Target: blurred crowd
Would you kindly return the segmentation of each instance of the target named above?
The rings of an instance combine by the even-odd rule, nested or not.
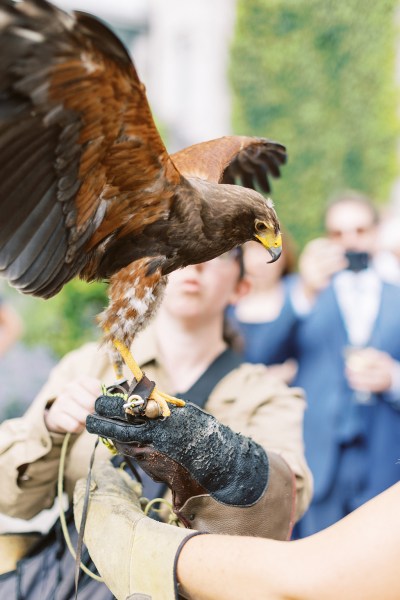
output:
[[[166,297],[154,325],[140,339],[135,353],[165,391],[183,396],[210,412],[235,431],[246,432],[269,453],[283,456],[295,476],[297,505],[293,538],[303,538],[328,527],[400,479],[400,259],[399,218],[385,212],[381,216],[371,200],[358,192],[347,191],[329,201],[324,216],[325,235],[308,243],[299,255],[289,233],[283,232],[283,252],[279,261],[268,265],[264,248],[254,241],[209,263],[192,266],[171,275]],[[0,412],[3,422],[0,432],[0,459],[8,492],[0,497],[0,509],[9,516],[0,520],[3,533],[51,531],[54,538],[55,512],[38,524],[28,520],[53,505],[62,438],[69,432],[75,435],[66,479],[72,486],[84,473],[90,453],[84,430],[86,415],[92,412],[102,382],[111,383],[112,373],[103,351],[92,343],[66,357],[53,371],[47,384],[35,399],[36,391],[28,376],[23,378],[31,391],[24,392],[24,401],[9,413],[10,394],[0,395]],[[0,306],[0,363],[7,360],[21,335],[22,325],[15,311],[4,301]],[[165,492],[145,476],[146,495],[152,498]],[[24,405],[31,405],[26,415]]]
[[[304,537],[331,525],[371,498],[399,480],[400,397],[400,257],[399,218],[388,212],[381,218],[372,201],[358,192],[347,191],[331,199],[327,206],[324,217],[325,232],[323,236],[308,243],[298,258],[298,269],[294,269],[293,243],[287,233],[284,239],[283,259],[271,266],[265,264],[262,248],[251,241],[244,249],[246,270],[252,282],[252,292],[237,304],[230,314],[245,338],[245,355],[249,361],[267,364],[291,385],[299,386],[305,390],[307,402],[304,424],[304,436],[306,457],[314,478],[314,491],[311,506],[295,530],[295,536]]]

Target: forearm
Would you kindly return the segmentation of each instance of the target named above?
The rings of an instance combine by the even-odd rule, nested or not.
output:
[[[234,600],[246,597],[262,598],[266,600],[345,600],[375,600],[379,598],[394,600],[400,597],[400,581],[398,575],[398,558],[400,550],[400,514],[398,509],[400,498],[400,483],[335,525],[317,535],[295,542],[277,542],[272,540],[218,536],[199,536],[188,541],[180,554],[177,570],[178,579],[188,597],[198,600]]]
[[[245,537],[205,535],[190,539],[183,548],[180,554],[177,567],[177,577],[182,587],[185,598],[200,600],[241,600],[245,598],[262,598],[266,600],[280,600],[285,598],[284,592],[288,575],[288,556],[289,542],[283,542]],[[272,551],[278,571],[274,571],[272,579],[267,577],[268,569],[267,558]]]
[[[15,419],[3,423],[0,429],[0,468],[2,475],[2,492],[0,496],[0,512],[15,517],[30,519],[43,509],[51,506],[54,500],[60,453],[63,436],[50,436],[43,423],[39,421],[34,424],[21,419]]]
[[[22,418],[5,421],[0,427],[0,471],[2,475],[2,492],[0,496],[0,511],[9,515],[27,519],[32,517],[44,508],[51,506],[55,498],[56,484],[62,443],[65,436],[59,433],[50,433],[45,422],[45,410],[65,389],[68,384],[93,370],[94,374],[103,373],[105,362],[103,355],[97,355],[95,344],[83,352],[77,351],[66,356],[53,370],[47,382]],[[82,454],[76,453],[74,473],[68,460],[66,466],[66,486],[71,493],[71,484],[85,472],[87,464],[82,458],[91,454],[93,443],[89,443],[82,448]],[[79,436],[72,435],[69,444],[69,450],[75,450],[75,442]]]

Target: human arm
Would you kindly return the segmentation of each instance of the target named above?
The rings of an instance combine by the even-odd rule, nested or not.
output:
[[[268,369],[270,374],[274,377],[281,380],[288,385],[292,383],[297,373],[298,367],[296,360],[290,358],[279,364],[274,364],[268,365]]]
[[[334,274],[346,268],[348,262],[344,255],[343,249],[333,242],[324,238],[318,238],[308,243],[304,249],[299,259],[299,274],[300,276],[297,288],[293,290],[292,295],[294,302],[294,306],[299,308],[301,312],[306,312],[306,306],[311,307],[319,293],[328,286]]]
[[[52,506],[55,497],[57,477],[61,447],[65,434],[60,432],[52,432],[47,428],[45,420],[46,407],[52,406],[55,400],[75,378],[84,377],[90,372],[97,373],[96,368],[103,362],[99,356],[95,344],[80,351],[73,352],[63,359],[52,371],[48,380],[23,417],[4,421],[0,426],[0,467],[2,475],[2,493],[0,497],[0,511],[11,516],[27,519],[31,518],[43,509]],[[68,449],[75,458],[67,462],[66,475],[68,491],[71,491],[73,480],[82,476],[87,469],[93,439],[85,433],[81,435],[72,435]],[[93,395],[93,402],[98,394],[99,386]],[[68,405],[68,397],[64,398]]]
[[[400,484],[397,484],[331,527],[308,538],[288,543],[271,540],[220,536],[202,536],[189,541],[182,549],[177,566],[177,577],[189,597],[198,600],[237,600],[247,597],[262,598],[266,600],[373,600],[380,598],[395,600],[400,597],[400,581],[398,571],[398,558],[400,550]]]
[[[14,309],[9,304],[3,303],[0,306],[0,357],[4,355],[11,346],[21,337],[23,328],[21,319]]]
[[[400,581],[398,575],[398,557],[400,549],[399,483],[331,527],[311,537],[293,542],[284,542],[259,538],[210,535],[190,537],[190,532],[154,521],[144,516],[132,486],[108,465],[98,465],[93,474],[88,515],[85,530],[85,541],[97,568],[118,600],[124,600],[132,593],[146,593],[161,600],[177,599],[175,581],[179,584],[182,597],[200,600],[233,600],[245,598],[261,598],[269,600],[372,600],[379,598],[394,600],[400,596]],[[76,522],[79,527],[82,512],[85,480],[77,485],[74,501]]]
[[[345,372],[350,387],[356,391],[382,395],[382,397],[400,409],[400,363],[396,360],[388,353],[371,347],[356,349],[348,353]]]

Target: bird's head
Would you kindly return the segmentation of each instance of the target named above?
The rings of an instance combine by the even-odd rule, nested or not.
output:
[[[183,201],[175,212],[178,216],[182,213],[186,214],[192,234],[184,236],[185,251],[185,265],[210,260],[231,249],[252,240],[261,243],[271,256],[270,262],[275,262],[280,256],[282,249],[282,243],[279,223],[272,200],[263,196],[256,190],[235,185],[225,184],[217,184],[199,179],[191,178],[190,184],[198,193],[200,201],[196,204]],[[172,267],[177,268],[183,266],[175,260]],[[174,236],[174,240],[180,241],[181,237]]]
[[[254,218],[253,223],[253,231],[252,240],[259,242],[265,247],[272,258],[269,262],[274,262],[280,257],[282,250],[282,240],[279,223],[272,200],[269,198],[265,199],[261,196],[259,200],[253,207]]]

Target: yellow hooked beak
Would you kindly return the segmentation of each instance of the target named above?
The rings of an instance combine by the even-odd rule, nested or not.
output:
[[[282,238],[279,232],[276,236],[273,231],[269,230],[264,231],[266,232],[260,232],[255,234],[255,236],[260,243],[267,249],[272,258],[268,263],[273,263],[280,257],[282,250]]]

